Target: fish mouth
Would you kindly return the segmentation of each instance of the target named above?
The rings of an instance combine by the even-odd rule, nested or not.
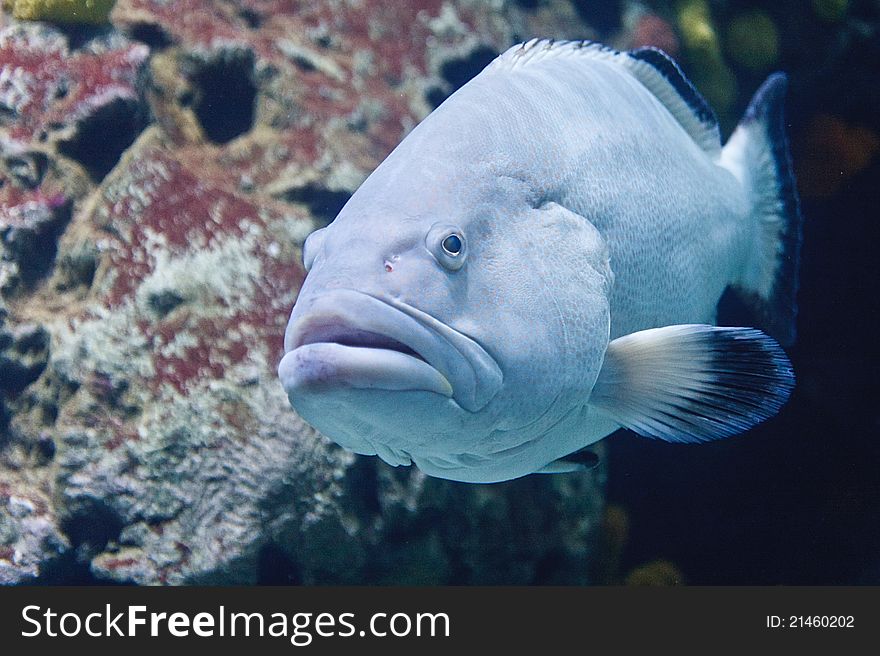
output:
[[[477,342],[427,313],[396,299],[383,299],[364,292],[348,289],[334,289],[298,301],[292,313],[285,337],[285,355],[279,365],[279,376],[292,401],[299,393],[344,387],[363,389],[428,391],[452,399],[464,409],[474,412],[485,406],[501,387],[502,375],[497,363]]]

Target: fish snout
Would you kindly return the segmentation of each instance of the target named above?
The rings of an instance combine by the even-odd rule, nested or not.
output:
[[[279,367],[279,374],[292,400],[294,396],[333,389],[367,389],[433,392],[446,397],[452,396],[452,386],[438,366],[438,346],[432,343],[432,336],[409,317],[380,300],[362,292],[336,288],[297,301],[285,334],[285,355]]]
[[[304,356],[309,355],[310,371],[322,371],[322,385],[337,376],[340,384],[389,390],[420,389],[451,396],[464,409],[474,412],[485,406],[500,389],[503,377],[494,359],[473,340],[430,315],[400,301],[382,299],[360,291],[338,288],[323,291],[297,300],[285,333],[285,370],[290,381],[303,381],[293,374],[305,372],[302,366],[294,371],[292,362],[304,362]]]

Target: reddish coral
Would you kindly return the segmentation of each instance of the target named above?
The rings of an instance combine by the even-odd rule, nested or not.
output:
[[[23,189],[10,183],[0,186],[0,229],[21,227],[33,229],[34,225],[28,225],[34,217],[44,217],[51,218],[68,201],[63,194],[55,192],[47,192],[41,189]]]
[[[219,237],[242,237],[242,220],[259,222],[258,209],[254,204],[207,181],[197,168],[184,168],[178,158],[159,146],[151,146],[141,151],[121,175],[118,186],[106,197],[97,212],[107,219],[106,229],[120,235],[121,239],[110,255],[110,262],[116,274],[115,283],[105,302],[111,308],[125,301],[153,269],[156,254],[150,236],[161,235],[169,255],[178,255],[188,252],[196,245],[201,248],[211,248]]]
[[[275,202],[251,198],[232,190],[238,181],[223,163],[216,160],[216,148],[205,146],[172,152],[158,142],[137,146],[137,154],[126,159],[120,169],[109,177],[98,201],[90,206],[89,222],[96,226],[108,246],[96,287],[96,303],[116,312],[137,302],[138,290],[155,270],[159,259],[191,256],[225,241],[247,239],[255,275],[247,305],[230,307],[226,299],[215,299],[221,316],[201,314],[201,308],[185,306],[161,318],[137,313],[130,327],[132,334],[145,338],[154,373],[147,380],[129,379],[126,385],[139,390],[149,390],[153,399],[167,398],[167,393],[185,395],[227,375],[229,368],[256,356],[261,370],[273,371],[280,354],[286,318],[304,274],[295,257],[276,257],[269,254],[277,247],[267,226],[304,219],[302,213]],[[139,439],[138,432],[118,400],[123,390],[113,376],[98,369],[85,372],[84,387],[101,404],[99,412],[87,405],[81,421],[103,436],[103,447],[108,453]],[[94,324],[101,315],[86,307],[78,319]],[[169,348],[181,332],[186,334],[186,347]],[[100,275],[105,275],[109,285],[102,285]],[[259,354],[266,354],[266,362],[259,363]],[[66,325],[76,329],[70,316]]]
[[[364,102],[374,101],[385,110],[366,125],[366,135],[377,148],[375,159],[382,159],[399,141],[407,127],[422,117],[414,115],[408,96],[398,89],[405,79],[425,75],[428,71],[426,41],[433,38],[427,20],[439,14],[442,2],[438,0],[392,3],[367,0],[354,6],[312,2],[265,2],[252,9],[234,11],[233,7],[203,0],[168,3],[157,0],[122,0],[114,13],[115,23],[130,26],[149,24],[168,30],[173,41],[184,42],[206,53],[236,46],[249,49],[257,56],[257,66],[269,65],[288,70],[300,120],[312,130],[315,117],[324,128],[333,118],[346,118]],[[305,61],[298,61],[285,52],[285,43],[289,43],[332,63],[340,73],[339,78],[326,74]],[[356,74],[354,63],[358,52],[370,53],[370,74]],[[473,20],[466,10],[459,9],[459,20],[467,27]],[[255,19],[261,22],[258,30],[247,29]]]
[[[81,120],[116,99],[133,99],[137,97],[136,83],[138,70],[149,54],[149,49],[140,44],[132,44],[98,54],[86,51],[69,52],[63,38],[57,33],[40,34],[9,28],[0,33],[0,96],[14,117],[7,136],[21,142],[39,141],[45,139],[48,132]]]
[[[102,559],[102,567],[110,571],[115,571],[121,569],[128,568],[141,563],[137,559],[129,557],[125,557],[116,559],[110,558]]]
[[[167,384],[180,393],[186,393],[190,386],[225,377],[228,367],[241,363],[257,347],[263,347],[273,361],[264,364],[271,370],[280,356],[285,322],[297,288],[305,275],[297,261],[272,257],[269,225],[297,219],[293,210],[230,190],[237,180],[213,156],[216,149],[210,146],[192,147],[173,152],[158,143],[141,146],[136,157],[129,157],[127,165],[110,180],[102,202],[94,208],[106,232],[116,236],[107,255],[106,270],[113,280],[100,299],[107,308],[116,309],[133,302],[141,285],[156,269],[158,258],[177,258],[209,250],[225,240],[244,240],[248,234],[254,245],[251,256],[262,274],[252,282],[252,293],[246,307],[237,308],[223,316],[204,317],[197,308],[183,307],[178,311],[157,320],[140,319],[135,328],[147,338],[156,374],[146,384],[157,393]],[[167,349],[182,331],[197,341],[181,350]],[[247,343],[232,335],[246,334]],[[221,307],[226,299],[216,299]]]

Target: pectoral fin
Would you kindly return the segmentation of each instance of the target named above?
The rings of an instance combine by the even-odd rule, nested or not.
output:
[[[794,376],[790,361],[777,343],[757,329],[688,324],[641,331],[613,340],[609,345],[603,366],[589,402],[622,426],[644,436],[682,443],[709,441],[742,432],[777,413],[788,398],[794,385]]]

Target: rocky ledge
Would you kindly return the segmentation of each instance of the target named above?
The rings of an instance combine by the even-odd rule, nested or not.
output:
[[[273,583],[578,583],[587,582],[603,500],[603,468],[588,474],[529,478],[498,485],[472,486],[431,479],[342,451],[304,424],[291,410],[275,375],[286,319],[301,283],[300,248],[307,233],[331,219],[363,179],[420,119],[501,50],[527,35],[551,34],[561,38],[596,36],[568,3],[403,1],[327,0],[320,2],[123,0],[93,24],[33,23],[4,12],[0,29],[0,582]]]

